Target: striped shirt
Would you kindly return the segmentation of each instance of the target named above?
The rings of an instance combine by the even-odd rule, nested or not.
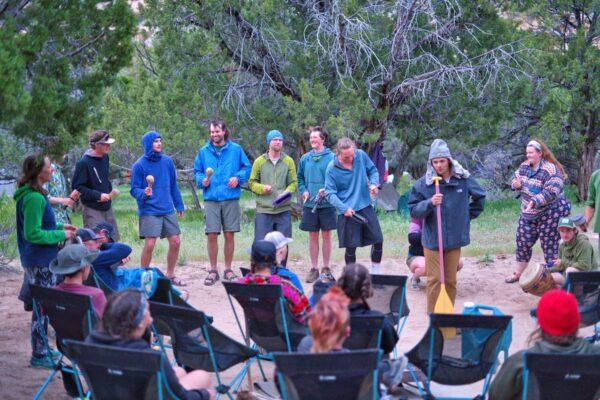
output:
[[[516,180],[520,180],[522,186],[520,187],[521,197],[521,213],[524,218],[529,219],[534,219],[548,208],[553,205],[555,201],[563,196],[563,188],[564,184],[562,172],[552,163],[542,159],[536,171],[533,169],[528,161],[523,162],[515,173]],[[536,206],[532,209],[527,210],[528,204],[533,201]]]

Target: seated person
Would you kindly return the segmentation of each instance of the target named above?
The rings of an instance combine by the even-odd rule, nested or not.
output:
[[[296,274],[284,266],[282,262],[287,259],[288,251],[288,244],[292,242],[293,240],[284,236],[280,231],[273,231],[265,235],[264,240],[273,243],[276,248],[276,262],[272,268],[272,273],[280,276],[288,280],[302,292],[304,292],[301,282]]]
[[[423,248],[421,241],[422,235],[422,219],[411,218],[408,229],[408,238],[409,246],[406,263],[411,273],[413,274],[411,278],[411,289],[419,289],[420,278],[427,275],[426,267]],[[463,266],[463,260],[461,257],[457,270],[460,271]]]
[[[279,275],[273,274],[271,269],[276,261],[276,249],[274,244],[265,240],[260,240],[254,242],[251,248],[251,272],[238,280],[239,283],[250,284],[280,284],[282,287],[282,292],[291,313],[298,322],[303,323],[306,316],[310,309],[309,301],[304,294],[286,279],[282,279]]]
[[[343,351],[349,351],[342,346],[351,331],[349,306],[351,301],[339,287],[333,286],[321,298],[308,317],[308,324],[311,334],[303,338],[298,347],[298,352],[307,353],[323,353]],[[396,360],[384,360],[379,363],[378,368],[380,381],[389,389],[397,387],[402,381],[403,373],[408,361],[406,357],[402,356]]]
[[[85,246],[78,244],[74,244],[66,246],[58,252],[57,258],[50,263],[49,268],[53,274],[64,276],[64,281],[55,287],[58,289],[67,292],[78,294],[87,295],[91,297],[93,307],[96,315],[101,319],[106,303],[106,298],[103,291],[95,287],[83,285],[83,282],[90,276],[92,263],[97,257],[99,252],[89,250]]]
[[[371,297],[373,293],[371,282],[371,277],[368,269],[361,264],[350,264],[345,266],[341,276],[336,283],[350,299],[349,311],[351,315],[368,315],[375,316],[384,314],[379,311],[371,310],[367,302],[367,298]],[[392,352],[399,338],[392,321],[387,316],[383,324],[381,340],[381,348],[385,354]]]
[[[554,281],[558,286],[562,286],[565,282],[566,275],[571,272],[598,270],[598,261],[593,247],[586,235],[578,233],[578,229],[570,218],[561,218],[558,225],[558,229],[561,239],[559,247],[558,259],[553,261],[553,266],[546,270],[551,273]]]
[[[149,306],[146,296],[141,290],[127,289],[110,296],[102,318],[101,329],[93,331],[86,340],[87,343],[119,347],[127,349],[153,351],[149,342],[143,339],[152,322]],[[177,366],[173,366],[164,355],[162,361],[162,370],[171,390],[178,398],[192,400],[211,400],[215,398],[215,393],[211,388],[210,376],[207,372],[200,370],[195,370],[188,372]]]
[[[531,336],[531,341],[535,343],[531,348],[515,353],[506,360],[492,382],[489,391],[489,399],[498,400],[520,400],[522,396],[523,353],[529,351],[538,353],[583,354],[600,354],[600,348],[577,336],[580,321],[580,317],[577,300],[573,294],[557,289],[552,289],[544,294],[538,303],[537,314],[539,328]]]
[[[106,243],[114,243],[115,241],[114,237],[115,233],[115,229],[113,225],[105,221],[101,221],[93,229],[94,233],[101,238],[98,239],[101,244],[101,248]]]

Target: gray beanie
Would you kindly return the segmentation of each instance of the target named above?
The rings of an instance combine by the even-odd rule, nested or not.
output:
[[[450,151],[447,144],[444,140],[440,139],[435,139],[431,145],[429,155],[429,161],[430,161],[436,158],[445,158],[452,159]]]

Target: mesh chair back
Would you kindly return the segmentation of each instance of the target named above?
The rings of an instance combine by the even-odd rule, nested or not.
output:
[[[161,303],[168,304],[181,307],[194,308],[184,300],[178,295],[174,293],[171,282],[168,278],[159,277],[157,280],[157,284],[155,292],[149,300],[155,302]]]
[[[540,353],[524,353],[525,366],[524,383],[523,387],[526,392],[527,399],[560,400],[566,399],[573,400],[594,400],[600,398],[600,354],[593,355],[552,354]]]
[[[581,326],[589,326],[600,322],[600,271],[592,271],[588,272],[583,272],[569,273],[567,279],[567,289],[576,296],[579,307],[581,322]]]
[[[157,379],[161,364],[161,354],[154,351],[133,350],[107,346],[89,344],[77,341],[67,340],[66,349],[69,358],[75,362],[83,373],[94,399],[99,400],[141,399],[154,397],[158,390],[157,383],[161,381]]]
[[[373,349],[378,349],[380,344],[381,336],[381,332],[385,316],[352,315],[350,319],[350,335],[344,342],[343,347],[350,350]]]
[[[88,277],[84,284],[88,286],[92,286],[101,289],[104,293],[106,297],[115,292],[102,280],[99,275],[94,272],[93,267],[91,273]]]
[[[372,274],[371,276],[373,291],[373,296],[367,300],[371,309],[379,311],[383,313],[397,325],[401,319],[408,316],[410,312],[406,299],[406,285],[408,277],[404,275],[386,275]]]
[[[245,276],[251,272],[250,268],[244,267],[240,267],[240,270],[241,276]]]
[[[356,351],[338,352],[320,354],[274,353],[274,359],[280,382],[284,392],[284,399],[294,400],[299,399],[323,400],[328,399],[346,399],[350,400],[357,399],[375,399],[376,386],[374,377],[379,357],[379,350],[360,350]]]
[[[427,332],[421,340],[407,355],[411,363],[415,365],[428,376],[429,380],[447,385],[460,385],[478,382],[486,377],[496,362],[500,349],[499,342],[513,316],[468,315],[454,314],[430,314],[430,325]],[[471,329],[489,329],[490,334],[484,342],[480,344],[479,351],[470,351],[470,358],[463,358],[461,335],[457,335],[451,339],[444,339],[441,328],[455,328],[465,331]]]
[[[154,302],[150,302],[150,310],[155,324],[164,324],[170,337],[174,355],[179,364],[194,369],[200,369],[212,372],[220,372],[257,355],[258,352],[234,340],[215,328],[211,326],[205,314],[201,311],[185,307],[178,307]]]
[[[56,289],[44,287],[38,285],[30,284],[31,295],[35,302],[41,309],[44,314],[48,316],[50,322],[56,333],[56,342],[58,350],[63,353],[63,339],[84,340],[92,327],[94,313],[90,296],[72,293]]]
[[[282,296],[282,290],[280,285],[258,285],[229,282],[222,282],[229,296],[234,297],[243,309],[246,326],[246,334],[259,346],[269,352],[276,351],[286,351],[295,349],[302,338],[308,334],[307,327],[299,323],[291,316],[286,305],[282,314],[280,301],[286,302]],[[288,349],[286,335],[290,338],[291,349]]]

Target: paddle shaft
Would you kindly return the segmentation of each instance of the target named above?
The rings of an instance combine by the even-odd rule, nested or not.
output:
[[[441,208],[441,204],[436,206],[437,226],[438,246],[439,258],[440,280],[440,284],[445,285],[445,270],[444,261],[443,242],[442,231]],[[440,178],[434,179],[435,183],[435,193],[440,195],[439,182]]]

